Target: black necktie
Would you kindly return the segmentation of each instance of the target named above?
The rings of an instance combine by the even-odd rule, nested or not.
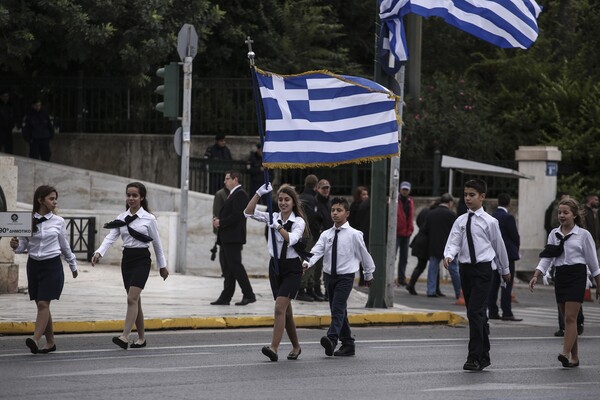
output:
[[[134,238],[140,241],[147,243],[152,241],[153,239],[149,236],[135,230],[129,226],[131,222],[138,218],[137,214],[131,215],[126,216],[124,221],[117,219],[105,224],[103,228],[108,229],[119,228],[123,226],[127,226],[129,234]]]
[[[471,264],[476,264],[476,255],[474,245],[471,228],[472,216],[473,218],[474,213],[470,212],[469,212],[467,225],[466,226],[466,233]]]
[[[34,217],[34,223],[32,229],[33,232],[37,232],[38,230],[37,225],[43,222],[49,220],[45,217],[37,218]]]
[[[280,256],[280,260],[281,260],[283,264],[287,258],[287,251],[289,243],[288,241],[284,240],[281,251]],[[283,223],[283,227],[286,231],[290,232],[292,227],[293,222],[288,220],[284,225]],[[283,221],[279,220],[278,221],[278,222],[281,226],[282,222]]]
[[[340,230],[341,229],[336,229],[335,231],[335,235],[333,241],[332,247],[331,262],[331,275],[336,277],[337,273],[337,252],[338,234]]]

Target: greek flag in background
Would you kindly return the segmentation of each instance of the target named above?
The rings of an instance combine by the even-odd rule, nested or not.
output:
[[[337,75],[324,71],[306,73],[298,75],[284,76],[257,70],[257,78],[265,112],[266,128],[263,152],[263,165],[268,168],[298,168],[370,161],[393,157],[399,154],[398,133],[398,119],[396,108],[398,97],[379,84],[363,78]]]
[[[542,8],[533,0],[379,0],[379,15],[382,22],[380,53],[383,57],[383,65],[388,71],[396,72],[400,69],[400,62],[408,60],[402,17],[410,13],[422,16],[427,18],[433,16],[442,18],[445,22],[478,38],[503,48],[518,48],[527,49],[534,43],[538,36],[537,20]]]

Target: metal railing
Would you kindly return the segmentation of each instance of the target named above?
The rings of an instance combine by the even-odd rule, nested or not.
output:
[[[96,217],[64,217],[66,223],[66,227],[69,239],[69,245],[74,254],[81,253],[86,253],[86,260],[91,260],[95,247],[95,243],[96,231],[95,227]]]

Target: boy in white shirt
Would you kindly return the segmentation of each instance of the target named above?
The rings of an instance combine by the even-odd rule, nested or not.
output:
[[[313,255],[309,260],[303,262],[304,271],[311,267],[323,256],[323,263],[324,282],[328,292],[331,315],[331,323],[326,336],[321,337],[321,344],[324,348],[326,356],[355,356],[355,347],[347,316],[347,301],[353,287],[355,275],[361,263],[363,267],[365,283],[367,287],[371,287],[375,266],[373,260],[368,251],[364,242],[362,232],[351,227],[347,221],[349,214],[349,205],[346,199],[339,197],[332,198],[331,216],[334,222],[334,227],[322,232],[316,244],[310,251]],[[338,339],[342,344],[341,348],[334,352]]]

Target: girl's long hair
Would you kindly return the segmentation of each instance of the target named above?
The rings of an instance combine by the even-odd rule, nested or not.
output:
[[[306,217],[302,209],[299,197],[295,190],[291,185],[287,184],[283,184],[277,192],[277,194],[284,193],[288,195],[292,198],[294,204],[292,210],[295,214],[297,216],[301,217],[305,222],[305,228],[303,234],[304,238],[310,237],[310,232],[308,226],[308,222]]]
[[[41,204],[39,200],[43,199],[52,193],[56,193],[58,199],[58,194],[57,190],[53,187],[48,185],[41,185],[35,190],[33,198],[33,205],[32,210],[33,208],[32,217],[33,220],[32,225],[32,232],[38,232],[37,223],[33,217],[34,214],[39,212],[41,208]]]

